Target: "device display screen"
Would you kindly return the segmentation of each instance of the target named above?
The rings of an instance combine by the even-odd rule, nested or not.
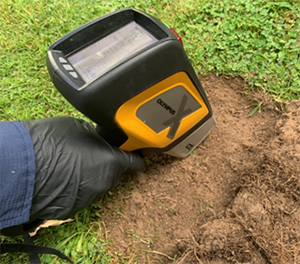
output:
[[[95,78],[100,76],[133,54],[157,41],[157,39],[135,22],[130,22],[130,23],[109,35],[75,54],[68,57],[69,61],[81,76],[84,81],[88,82]]]

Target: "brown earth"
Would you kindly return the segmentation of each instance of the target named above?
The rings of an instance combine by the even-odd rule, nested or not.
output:
[[[152,164],[144,172],[123,181],[121,185],[125,186],[115,201],[105,202],[105,208],[101,213],[106,224],[104,228],[107,239],[115,242],[108,248],[112,254],[119,253],[130,263],[206,263],[219,264],[223,263],[288,264],[300,264],[300,101],[295,101],[284,106],[271,100],[262,92],[247,93],[249,87],[241,78],[219,77],[211,75],[201,80],[212,106],[218,124],[193,154],[185,159],[181,160],[162,154],[154,154],[148,157]],[[261,102],[261,107],[251,118],[249,114]],[[116,256],[115,263],[119,263],[120,259]]]

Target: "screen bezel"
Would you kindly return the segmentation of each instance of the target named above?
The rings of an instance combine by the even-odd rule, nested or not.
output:
[[[150,32],[140,25],[135,21],[131,21],[108,35],[102,38],[79,50],[78,50],[67,57],[70,63],[85,82],[88,83],[100,77],[124,61],[128,60],[130,57],[134,56],[138,53],[148,48],[152,45],[158,42],[158,39],[154,36]],[[143,35],[149,38],[143,43],[132,43],[136,46],[131,49],[125,43],[124,47],[127,49],[128,55],[126,54],[121,55],[119,60],[112,61],[112,58],[109,62],[109,56],[107,59],[109,64],[103,68],[104,69],[99,68],[101,61],[97,62],[92,65],[92,63],[85,65],[92,68],[95,67],[99,69],[94,71],[93,72],[94,76],[90,76],[90,75],[86,69],[82,68],[85,59],[79,60],[77,63],[73,63],[77,56],[83,55],[83,53],[89,53],[91,50],[91,48],[96,48],[94,52],[86,57],[91,59],[86,59],[92,61],[91,56],[98,54],[101,50],[105,50],[106,47],[103,47],[103,42],[107,41],[111,38],[115,37],[119,37],[119,39],[107,44],[114,46],[123,41],[122,38],[128,36],[125,30],[130,31],[135,29],[139,30]],[[120,52],[122,48],[116,50],[116,52]],[[122,29],[124,29],[124,34],[122,35]],[[126,41],[126,37],[123,40]],[[133,49],[136,48],[136,50]]]
[[[169,36],[166,32],[161,26],[157,24],[157,21],[153,21],[153,19],[138,12],[134,12],[135,11],[131,9],[126,10],[122,10],[122,12],[118,12],[113,14],[108,15],[92,21],[71,32],[63,37],[52,49],[61,51],[66,58],[77,52],[94,43],[124,26],[130,22],[134,21],[159,40],[166,38]]]
[[[71,88],[77,91],[81,91],[103,78],[102,76],[91,82],[86,83],[78,73],[77,77],[71,76],[71,70],[65,68],[65,64],[69,64],[68,57],[112,33],[130,22],[134,21],[159,40],[157,44],[148,49],[154,48],[169,39],[177,40],[174,34],[169,30],[168,26],[156,18],[133,9],[129,8],[127,9],[122,9],[95,19],[79,27],[68,33],[52,44],[49,48],[47,54],[47,67],[52,79],[57,78],[63,82],[65,89]],[[140,55],[149,50],[145,49],[130,57],[121,64],[123,64]]]

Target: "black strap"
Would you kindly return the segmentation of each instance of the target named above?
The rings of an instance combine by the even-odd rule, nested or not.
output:
[[[16,253],[18,252],[27,253],[32,256],[29,256],[31,264],[39,264],[41,263],[39,257],[37,261],[36,257],[38,257],[38,254],[50,254],[55,255],[73,264],[73,262],[66,256],[59,251],[55,249],[47,247],[32,245],[34,244],[27,244],[27,241],[26,243],[27,237],[25,241],[25,238],[24,240],[25,244],[0,244],[0,254],[9,253]],[[31,262],[31,261],[35,261],[33,262]]]
[[[41,262],[38,254],[32,253],[28,253],[30,262],[31,264],[35,263],[33,264],[41,264]],[[29,234],[28,232],[27,234],[23,234],[24,243],[26,244],[33,245],[34,245],[32,239]]]

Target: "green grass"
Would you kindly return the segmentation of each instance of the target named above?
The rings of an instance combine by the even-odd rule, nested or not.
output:
[[[299,39],[300,25],[300,2],[296,0],[284,1],[247,0],[217,1],[186,1],[181,8],[177,8],[174,17],[175,27],[186,43],[185,47],[191,59],[196,70],[205,74],[212,72],[219,74],[241,75],[248,80],[249,84],[264,90],[279,100],[292,100],[300,97],[300,43]]]
[[[58,92],[51,83],[46,67],[45,56],[48,47],[61,36],[81,25],[104,14],[126,7],[131,7],[144,11],[157,17],[176,29],[183,39],[185,49],[196,71],[205,75],[210,73],[243,76],[253,88],[263,89],[277,100],[289,101],[300,97],[300,0],[273,1],[259,0],[225,0],[221,1],[207,0],[182,0],[178,1],[166,0],[144,0],[140,1],[126,0],[122,1],[78,0],[71,1],[65,0],[48,1],[44,0],[0,0],[0,120],[33,119],[64,115],[82,117]],[[117,255],[109,251],[110,243],[118,243],[105,241],[101,228],[102,218],[98,213],[102,209],[95,205],[79,213],[73,223],[41,231],[35,240],[37,244],[51,246],[63,251],[78,262],[87,263],[108,263]],[[6,255],[4,263],[24,263],[28,261],[26,255]],[[60,263],[55,257],[43,256],[43,261],[47,263]],[[119,255],[119,261],[125,262]]]

